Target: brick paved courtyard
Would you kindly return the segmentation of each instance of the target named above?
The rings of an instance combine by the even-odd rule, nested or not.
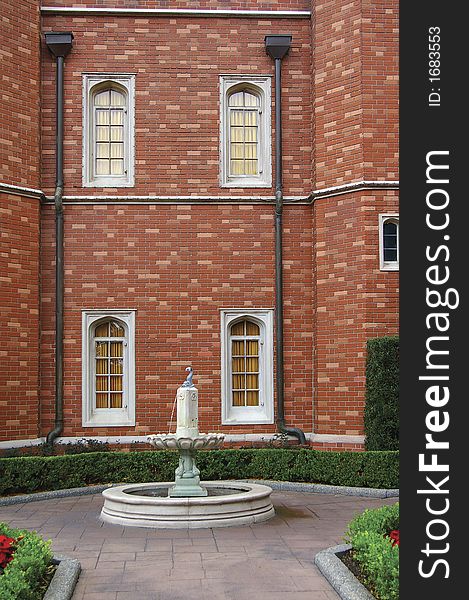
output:
[[[268,522],[251,526],[193,530],[156,530],[140,528],[127,528],[102,523],[99,519],[102,502],[101,494],[33,502],[0,508],[0,519],[13,526],[38,531],[45,539],[51,539],[54,553],[78,559],[82,566],[82,572],[72,600],[121,600],[129,597],[133,600],[248,600],[268,598],[272,600],[335,600],[339,597],[314,565],[314,556],[320,550],[343,542],[342,536],[349,520],[362,510],[394,503],[397,499],[377,499],[296,492],[274,492],[272,496],[277,515]]]

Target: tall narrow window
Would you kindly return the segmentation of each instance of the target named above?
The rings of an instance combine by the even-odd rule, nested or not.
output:
[[[99,187],[120,187],[133,185],[134,138],[134,75],[111,76],[85,75],[84,80],[83,148],[84,152],[83,169],[83,185]]]
[[[271,106],[270,77],[240,77],[221,76],[221,185],[227,187],[269,187],[271,183],[271,139],[270,114]]]
[[[272,328],[273,318],[272,311],[261,309],[251,309],[248,313],[244,314],[236,310],[222,310],[222,317],[222,420],[224,424],[263,423],[273,423],[273,351]]]
[[[135,388],[134,323],[134,311],[112,311],[108,312],[92,311],[84,311],[83,316],[83,426],[133,425],[135,421]]]
[[[399,270],[399,219],[398,215],[379,215],[380,237],[380,270]]]

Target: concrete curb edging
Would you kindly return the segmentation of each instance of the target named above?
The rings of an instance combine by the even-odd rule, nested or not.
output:
[[[340,559],[337,554],[351,549],[351,545],[339,545],[328,548],[318,553],[315,557],[314,562],[320,571],[338,594],[342,600],[377,600],[359,581]]]
[[[78,560],[69,558],[64,556],[59,555],[53,557],[53,562],[58,564],[57,569],[49,585],[43,598],[43,600],[70,600],[72,596],[81,571],[81,566]]]
[[[331,494],[376,498],[391,498],[399,496],[399,489],[383,489],[327,485],[323,484],[289,482],[255,479],[240,479],[239,481],[261,484],[270,486],[273,490],[299,492]],[[0,497],[0,506],[5,506],[30,502],[87,495],[97,494],[109,488],[120,484],[113,484],[97,485],[78,488],[74,488],[4,497]]]

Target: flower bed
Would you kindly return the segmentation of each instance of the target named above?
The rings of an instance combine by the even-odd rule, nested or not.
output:
[[[392,506],[385,506],[378,509],[368,510],[359,515],[348,524],[347,539],[352,546],[352,550],[349,559],[356,561],[359,573],[363,577],[364,583],[378,600],[399,600],[399,504],[397,503]]]
[[[0,599],[5,600],[40,600],[43,596],[47,574],[51,564],[52,558],[50,543],[43,540],[35,533],[23,530],[13,529],[0,522]]]

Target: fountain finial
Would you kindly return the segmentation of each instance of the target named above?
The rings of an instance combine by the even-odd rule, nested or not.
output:
[[[193,371],[192,367],[188,366],[189,367],[186,367],[185,371],[188,372],[186,379],[181,386],[182,387],[194,387],[194,385],[192,381],[193,375]]]

